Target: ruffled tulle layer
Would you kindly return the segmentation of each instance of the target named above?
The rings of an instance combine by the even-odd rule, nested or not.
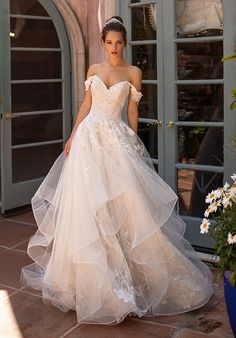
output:
[[[63,153],[59,156],[45,179],[32,199],[33,212],[38,226],[37,233],[29,240],[28,253],[36,263],[22,268],[21,282],[42,291],[44,301],[52,303],[63,311],[74,309],[80,322],[108,324],[120,322],[130,311],[140,316],[182,313],[201,306],[208,301],[212,293],[212,276],[210,271],[200,260],[189,243],[183,239],[185,225],[174,210],[177,197],[167,184],[156,174],[148,153],[139,137],[121,120],[108,120],[94,115],[86,118],[80,125],[74,137],[69,155],[66,159]]]

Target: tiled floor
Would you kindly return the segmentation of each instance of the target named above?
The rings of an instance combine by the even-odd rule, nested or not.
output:
[[[79,325],[76,321],[75,311],[71,311],[64,313],[52,306],[43,304],[40,292],[27,287],[22,287],[19,280],[21,267],[31,262],[30,258],[26,255],[26,250],[29,237],[36,231],[34,219],[31,211],[17,216],[5,218],[0,218],[0,338],[60,338],[64,337],[71,338],[167,338],[171,337],[176,338],[220,338],[233,337],[227,317],[224,300],[222,281],[215,283],[215,294],[209,303],[203,308],[181,315],[140,319],[134,318],[128,318],[118,325],[108,326],[84,325]]]

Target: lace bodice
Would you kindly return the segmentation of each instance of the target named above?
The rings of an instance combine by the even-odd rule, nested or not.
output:
[[[132,99],[138,104],[142,96],[142,93],[138,92],[134,86],[128,81],[124,80],[125,81],[120,81],[108,88],[103,81],[98,75],[91,75],[85,82],[85,90],[88,90],[91,85],[92,99],[92,104],[90,114],[97,113],[101,113],[108,117],[115,118],[121,118],[121,112],[123,108],[127,98],[130,94]]]

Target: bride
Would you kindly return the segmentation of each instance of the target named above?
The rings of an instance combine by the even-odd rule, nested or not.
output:
[[[190,244],[183,237],[185,225],[174,209],[178,198],[172,190],[157,174],[145,146],[137,134],[138,116],[138,103],[141,97],[141,71],[124,60],[123,51],[126,44],[126,31],[120,17],[113,17],[105,23],[102,33],[102,41],[107,53],[107,62],[90,66],[85,84],[86,93],[70,137],[63,151],[54,164],[32,199],[32,207],[38,228],[37,232],[30,239],[27,252],[34,261],[31,265],[23,267],[21,277],[22,283],[41,290],[44,302],[49,302],[63,311],[76,310],[78,322],[106,324],[119,323],[130,313],[139,316],[180,314],[200,307],[208,302],[212,294],[212,274],[206,265],[202,263]],[[121,118],[121,112],[125,104],[128,99],[128,125]]]

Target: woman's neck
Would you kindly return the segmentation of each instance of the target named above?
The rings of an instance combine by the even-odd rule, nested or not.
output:
[[[110,65],[110,66],[114,66],[117,67],[126,65],[128,63],[122,58],[117,59],[113,58],[108,58],[106,61],[106,63]]]

